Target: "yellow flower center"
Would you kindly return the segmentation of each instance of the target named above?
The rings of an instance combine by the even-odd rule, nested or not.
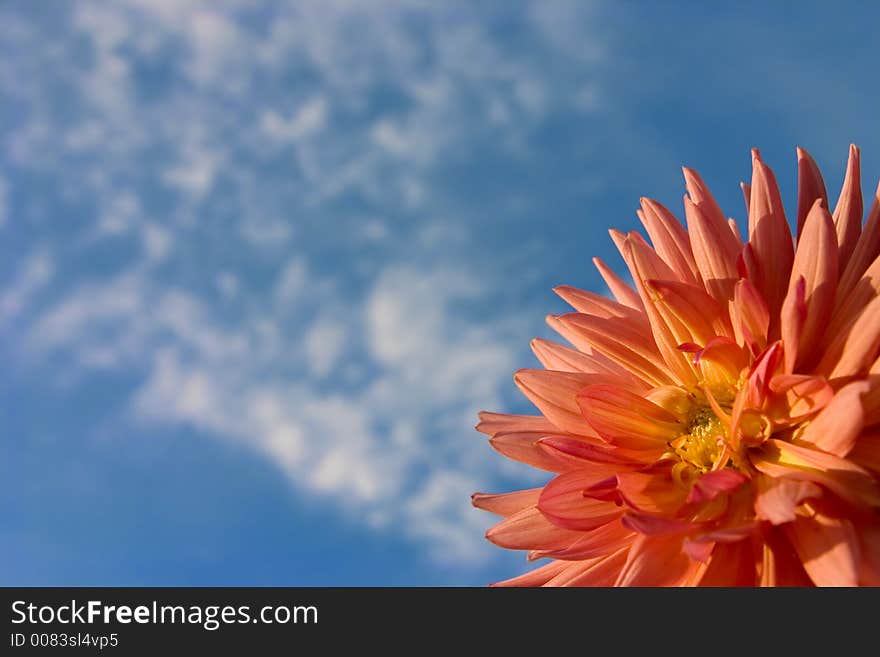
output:
[[[686,484],[696,476],[710,470],[720,459],[724,446],[726,435],[725,427],[714,412],[709,406],[700,405],[695,407],[688,416],[687,432],[669,443],[673,451],[671,455],[680,461],[673,466],[672,474],[676,481],[682,485]]]

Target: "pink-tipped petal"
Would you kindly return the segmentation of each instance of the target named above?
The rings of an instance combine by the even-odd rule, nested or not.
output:
[[[805,150],[799,147],[797,149],[798,169],[798,192],[797,233],[800,239],[806,218],[816,200],[821,198],[825,208],[829,207],[826,187],[820,171],[811,155]]]
[[[772,318],[778,315],[787,291],[794,256],[791,232],[787,222],[775,177],[770,169],[763,163],[756,148],[753,152],[753,175],[751,187],[749,214],[749,242],[753,250],[758,269],[756,285],[767,303]]]
[[[550,522],[562,528],[581,531],[590,531],[622,516],[622,510],[613,503],[584,496],[585,491],[598,481],[595,473],[584,471],[573,471],[560,474],[545,486],[538,501],[538,508]]]
[[[861,189],[860,160],[859,149],[854,145],[850,145],[849,158],[845,177],[838,201],[833,214],[833,219],[839,247],[839,255],[840,271],[843,271],[855,249],[861,233],[861,224],[863,213],[863,203]]]

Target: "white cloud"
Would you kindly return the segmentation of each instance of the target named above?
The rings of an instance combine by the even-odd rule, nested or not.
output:
[[[310,371],[315,377],[324,378],[330,374],[336,366],[343,351],[347,337],[345,324],[338,320],[329,318],[317,319],[307,331],[303,344]]]
[[[0,326],[4,325],[24,311],[31,299],[51,281],[55,272],[55,266],[49,254],[42,250],[37,250],[29,255],[24,261],[17,274],[9,285],[0,292]]]
[[[295,142],[318,133],[325,125],[327,118],[327,100],[321,96],[311,98],[299,107],[293,115],[286,119],[273,110],[266,111],[261,118],[261,128],[271,139],[281,142]]]

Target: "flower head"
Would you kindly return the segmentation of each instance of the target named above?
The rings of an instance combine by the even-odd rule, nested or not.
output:
[[[697,173],[685,167],[684,227],[662,204],[643,198],[638,215],[651,242],[637,233],[610,232],[634,281],[630,287],[599,259],[593,259],[615,300],[564,285],[555,290],[575,311],[547,319],[572,348],[536,338],[531,347],[544,368],[517,371],[514,381],[542,414],[535,416],[483,413],[477,427],[499,453],[556,475],[544,487],[504,494],[474,494],[473,505],[505,517],[486,536],[500,547],[527,550],[529,559],[550,558],[549,563],[501,585],[700,586],[880,585],[880,214],[880,187],[876,192],[864,227],[858,149],[851,145],[844,185],[832,213],[821,174],[809,154],[799,148],[796,249],[773,173],[754,149],[751,185],[742,184],[748,215],[748,239],[743,241],[734,219],[727,219]]]

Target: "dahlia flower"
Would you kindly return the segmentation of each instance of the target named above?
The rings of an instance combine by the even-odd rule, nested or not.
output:
[[[503,494],[474,494],[473,505],[504,517],[486,533],[492,543],[550,561],[524,575],[498,583],[507,586],[839,586],[880,585],[880,187],[876,192],[864,227],[858,148],[851,146],[843,188],[832,213],[820,170],[807,152],[798,148],[798,189],[795,246],[773,173],[754,149],[751,185],[742,184],[748,214],[748,240],[743,242],[735,220],[726,218],[697,172],[684,168],[686,228],[662,204],[644,198],[637,213],[651,242],[637,232],[610,232],[633,279],[630,286],[597,257],[594,262],[615,299],[567,286],[554,289],[575,311],[548,317],[548,322],[572,347],[535,338],[531,347],[544,369],[520,369],[514,382],[542,414],[534,416],[482,413],[477,428],[502,455],[555,474],[544,487]]]

